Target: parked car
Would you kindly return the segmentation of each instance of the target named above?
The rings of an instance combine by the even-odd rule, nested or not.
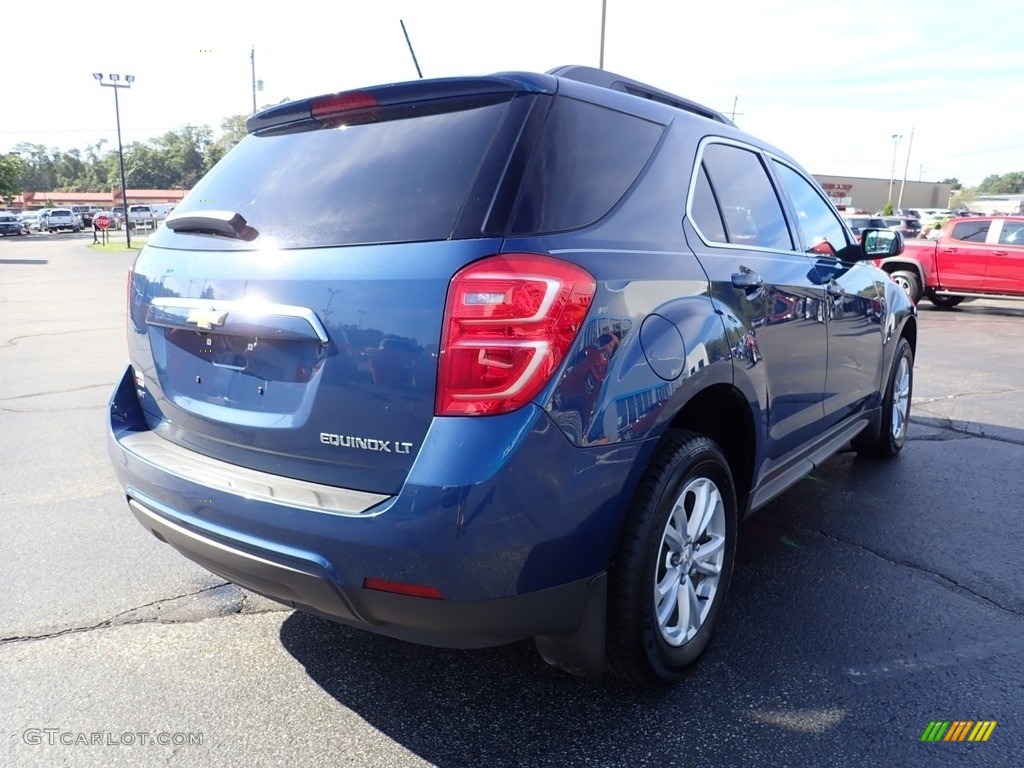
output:
[[[74,232],[79,232],[82,228],[82,218],[77,214],[73,213],[70,209],[54,208],[50,209],[45,209],[41,215],[40,224],[40,229],[49,232],[53,232],[63,230],[70,230]]]
[[[103,210],[98,210],[93,212],[93,221],[94,225],[100,217],[106,217],[108,223],[107,230],[118,230],[122,228],[123,224],[123,218],[118,214],[113,211]]]
[[[910,299],[869,260],[901,252],[902,234],[884,228],[863,230],[860,245],[818,184],[793,158],[744,132],[716,111],[628,78],[586,67],[566,67],[547,72],[412,81],[288,102],[248,118],[249,135],[204,176],[139,252],[127,285],[129,363],[109,402],[108,448],[133,515],[161,540],[223,578],[292,606],[388,636],[458,649],[533,639],[546,662],[591,677],[607,669],[636,684],[676,683],[707,646],[724,613],[741,517],[762,507],[846,444],[865,454],[892,458],[905,446],[918,322]],[[752,649],[774,639],[739,635]]]
[[[34,231],[39,231],[39,211],[24,211],[19,214],[19,218],[22,222],[23,227],[25,234],[29,234]]]
[[[91,227],[94,213],[95,211],[99,210],[99,206],[91,205],[83,205],[81,206],[72,206],[70,209],[81,217],[83,227]]]
[[[1024,298],[1024,216],[1000,216],[982,217],[971,216],[950,219],[937,233],[936,238],[908,241],[904,253],[877,262],[908,294],[915,303],[925,296],[939,309],[952,309],[969,297]]]
[[[903,216],[883,217],[888,228],[901,232],[905,238],[915,238],[919,236],[921,232],[921,222],[917,217]]]
[[[17,214],[8,212],[4,212],[0,214],[0,236],[22,235],[25,234],[24,227]]]
[[[863,232],[868,228],[883,229],[889,229],[889,225],[884,218],[875,216],[846,215],[844,218],[847,224],[857,238],[859,243]]]
[[[128,212],[128,221],[129,225],[132,229],[145,228],[150,229],[155,227],[156,223],[156,215],[150,205],[130,205]]]

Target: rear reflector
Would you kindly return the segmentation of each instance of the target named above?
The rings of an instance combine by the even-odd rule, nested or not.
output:
[[[485,258],[466,267],[452,278],[447,297],[439,364],[435,415],[492,415],[510,412],[526,404],[542,390],[563,360],[583,324],[597,287],[594,278],[579,266],[547,256],[516,253]]]
[[[383,579],[366,577],[363,582],[363,587],[367,589],[422,598],[439,600],[443,599],[441,592],[436,587],[395,582]]]

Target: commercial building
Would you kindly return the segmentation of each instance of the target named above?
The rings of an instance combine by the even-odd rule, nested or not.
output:
[[[892,184],[890,199],[890,179],[813,174],[838,208],[872,212],[881,211],[891,199],[894,208],[948,208],[953,186],[947,183],[895,180]]]

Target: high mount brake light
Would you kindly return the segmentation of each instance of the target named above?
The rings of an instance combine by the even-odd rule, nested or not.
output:
[[[597,290],[594,278],[580,267],[545,255],[515,253],[484,258],[459,271],[450,283],[445,310],[435,409],[436,415],[493,415],[513,411],[530,401],[548,383],[578,334]]]
[[[342,116],[346,113],[375,108],[380,106],[378,99],[371,94],[361,91],[349,91],[319,98],[313,101],[310,108],[310,115],[315,119],[328,119]]]

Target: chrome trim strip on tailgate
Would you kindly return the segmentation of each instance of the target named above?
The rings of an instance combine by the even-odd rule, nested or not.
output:
[[[315,511],[347,515],[361,515],[389,498],[388,495],[334,487],[271,474],[235,465],[196,453],[166,440],[151,432],[136,432],[118,437],[119,444],[127,451],[148,464],[190,482],[257,501]]]
[[[285,330],[269,322],[269,318],[278,317],[301,320],[308,324],[308,333],[317,339],[321,345],[326,345],[329,340],[326,330],[316,314],[309,308],[248,300],[228,301],[171,297],[158,297],[151,300],[147,320],[147,324],[187,330],[212,330],[209,325],[204,326],[195,319],[193,313],[208,317],[218,315],[237,315],[249,321],[248,325],[254,325],[257,335],[280,336]],[[222,318],[217,324],[224,323]]]

